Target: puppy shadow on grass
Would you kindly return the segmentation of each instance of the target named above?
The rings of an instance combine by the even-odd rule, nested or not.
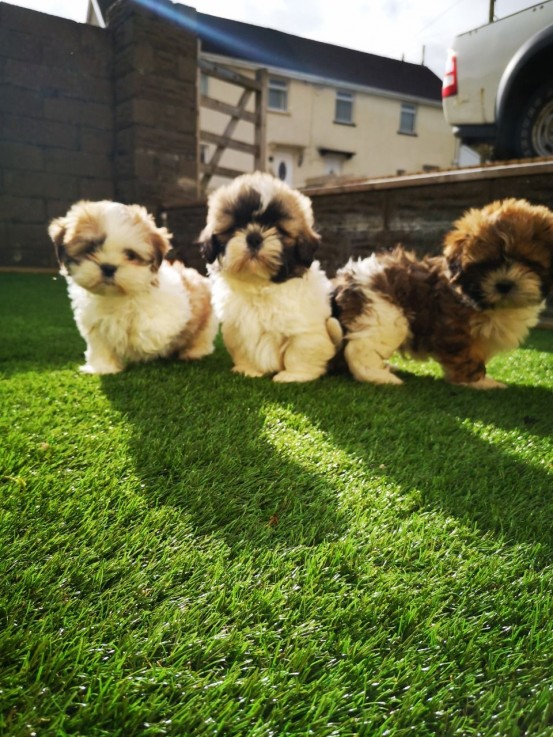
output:
[[[266,406],[280,407],[286,425],[298,420],[300,444],[305,424],[324,438],[325,444],[354,460],[372,482],[368,494],[392,481],[404,495],[423,508],[436,509],[510,542],[540,543],[543,555],[553,556],[551,525],[553,518],[552,459],[546,457],[552,426],[553,395],[549,389],[512,383],[507,390],[481,391],[448,385],[443,379],[401,372],[405,386],[385,387],[358,383],[346,376],[328,376],[308,384],[275,385],[269,378],[245,379],[230,373],[231,360],[220,344],[214,355],[195,363],[161,362],[148,366],[134,366],[121,375],[102,377],[103,390],[114,408],[130,422],[132,455],[146,495],[152,504],[172,504],[188,515],[199,534],[221,533],[229,543],[310,545],[339,536],[349,525],[348,505],[339,498],[337,474],[309,462],[310,446],[300,447],[307,463],[296,463],[285,447],[278,447],[266,436]]]
[[[152,366],[136,365],[122,374],[101,377],[102,387],[111,404],[130,424],[132,434],[130,444],[136,471],[142,482],[143,492],[151,504],[170,504],[188,514],[196,533],[222,535],[229,544],[272,545],[281,542],[287,545],[311,545],[340,535],[344,528],[344,521],[336,502],[335,489],[322,475],[283,459],[266,439],[264,407],[272,390],[283,390],[268,379],[248,380],[230,373],[231,362],[221,345],[213,356],[186,364],[169,361],[157,361],[154,374]]]
[[[495,533],[510,543],[541,544],[542,555],[553,559],[553,458],[550,439],[553,435],[553,392],[546,388],[511,384],[507,389],[484,392],[449,385],[441,379],[399,372],[405,385],[381,387],[350,381],[348,389],[340,388],[333,400],[340,410],[330,414],[324,406],[324,396],[336,391],[329,376],[327,386],[320,396],[298,393],[294,398],[295,408],[326,433],[329,440],[353,457],[361,459],[370,474],[392,480],[404,494],[413,496],[422,508],[437,509],[485,532]]]

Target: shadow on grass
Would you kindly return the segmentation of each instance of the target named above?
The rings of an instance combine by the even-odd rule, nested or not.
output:
[[[2,322],[0,346],[0,369],[5,376],[29,371],[44,372],[60,368],[73,368],[83,362],[85,343],[79,334],[72,315],[65,279],[61,276],[40,274],[0,274],[0,314],[10,317]]]
[[[266,381],[248,381],[231,373],[228,359],[220,346],[215,355],[196,363],[184,365],[174,362],[158,362],[155,384],[151,367],[135,366],[123,374],[102,377],[102,387],[113,408],[124,415],[131,424],[133,432],[131,449],[136,461],[136,469],[143,481],[144,493],[151,503],[174,505],[190,516],[193,526],[199,534],[221,534],[229,544],[265,545],[281,542],[287,545],[310,545],[340,535],[344,528],[343,516],[337,506],[335,490],[322,474],[313,473],[283,459],[264,437],[264,407],[271,393],[283,389]],[[284,516],[286,524],[279,523]]]
[[[553,460],[549,439],[553,434],[553,394],[544,388],[510,386],[506,391],[482,392],[449,386],[439,379],[403,375],[407,383],[402,387],[374,387],[350,382],[339,401],[340,411],[330,417],[317,397],[297,395],[294,399],[295,407],[328,435],[330,441],[352,456],[362,459],[372,474],[383,468],[382,474],[399,485],[403,493],[418,492],[423,506],[442,511],[463,521],[476,524],[480,530],[501,533],[507,541],[542,545],[542,552],[549,558],[553,555]]]
[[[552,392],[542,388],[511,386],[506,391],[482,392],[450,386],[434,378],[408,375],[404,387],[378,387],[361,385],[345,377],[329,376],[308,385],[277,386],[267,379],[249,380],[231,374],[229,358],[220,345],[214,356],[196,364],[160,363],[153,384],[151,368],[138,366],[121,375],[102,378],[102,386],[113,407],[125,415],[133,427],[132,450],[150,502],[176,505],[190,516],[197,532],[223,534],[230,544],[242,541],[257,544],[312,544],[341,534],[347,524],[348,509],[341,505],[331,472],[307,470],[274,447],[264,434],[266,405],[275,405],[316,427],[332,445],[360,462],[368,477],[395,482],[402,494],[416,494],[423,507],[434,508],[513,542],[540,543],[546,556],[552,555],[553,492],[551,458],[543,457],[543,446],[552,432]]]

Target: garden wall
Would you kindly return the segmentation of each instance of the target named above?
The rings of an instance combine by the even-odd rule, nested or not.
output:
[[[540,161],[529,163],[502,164],[469,169],[375,180],[341,186],[303,190],[312,200],[317,230],[323,238],[317,256],[330,276],[351,257],[367,256],[376,249],[392,247],[399,242],[421,254],[439,251],[443,237],[454,221],[469,207],[480,207],[493,200],[508,197],[525,197],[536,204],[543,204],[553,208],[553,161]],[[206,210],[205,203],[196,203],[190,207],[167,211],[167,222],[182,256],[192,265],[203,268],[195,241],[205,220]]]
[[[104,29],[40,13],[0,2],[0,268],[55,268],[55,261],[46,230],[49,219],[64,213],[74,200],[112,198],[127,202],[141,202],[152,210],[187,202],[197,196],[197,105],[196,88],[198,39],[195,33],[162,17],[148,12],[128,0],[119,0],[107,15],[109,25]],[[192,28],[196,19],[193,8],[180,8]],[[173,7],[169,0],[160,0],[159,7]]]

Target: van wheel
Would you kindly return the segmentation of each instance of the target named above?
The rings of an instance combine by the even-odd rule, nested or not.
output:
[[[524,157],[553,156],[553,82],[548,82],[539,88],[533,94],[526,103],[518,123],[514,144],[518,155]]]

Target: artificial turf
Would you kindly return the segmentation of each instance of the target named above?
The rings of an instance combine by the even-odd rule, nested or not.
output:
[[[133,367],[117,376],[93,377],[79,374],[84,345],[73,323],[63,280],[47,275],[4,275],[0,275],[1,426],[0,473],[0,733],[15,737],[217,735],[244,737],[397,737],[410,736],[547,737],[553,732],[553,331],[535,330],[524,347],[492,361],[490,375],[509,384],[508,390],[482,392],[446,385],[436,364],[401,361],[403,387],[361,385],[344,376],[327,376],[311,384],[286,385],[235,376],[222,343],[211,357],[189,365],[167,360]]]

